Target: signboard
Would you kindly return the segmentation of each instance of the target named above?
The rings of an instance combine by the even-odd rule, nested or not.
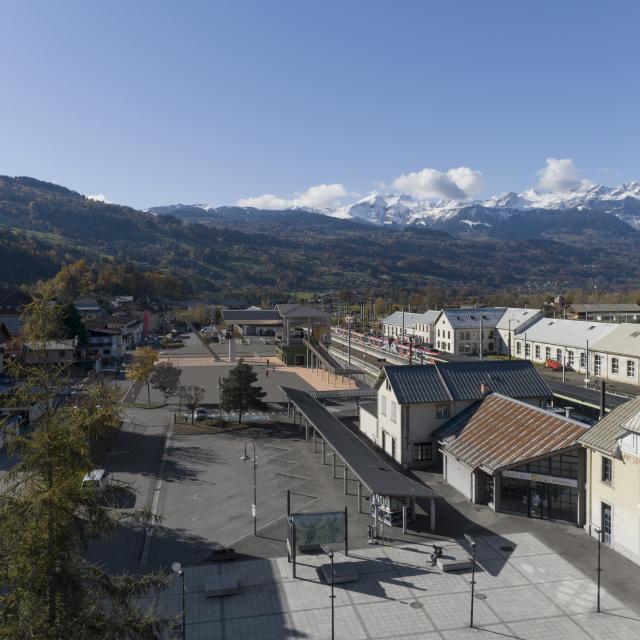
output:
[[[300,549],[309,549],[319,547],[323,544],[328,544],[343,543],[345,540],[345,514],[343,510],[336,512],[326,512],[299,514],[292,514],[293,524],[295,528],[296,544]]]
[[[529,473],[509,470],[502,471],[502,476],[505,477],[532,481],[572,487],[578,487],[577,479],[564,478],[540,474]]]

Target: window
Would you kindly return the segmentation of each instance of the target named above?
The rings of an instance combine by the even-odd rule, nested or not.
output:
[[[568,350],[570,351],[567,351],[567,364],[571,367],[573,367],[574,363],[574,353],[572,350]]]
[[[585,352],[581,352],[580,355],[580,367],[582,368],[586,368],[587,366],[587,357]]]
[[[395,402],[391,400],[390,409],[391,409],[390,413],[390,417],[391,421],[395,423],[396,421],[396,412],[397,406]]]
[[[386,397],[384,396],[380,396],[380,411],[381,415],[386,416]]]
[[[561,349],[557,349],[556,352],[556,361],[558,362],[562,362],[562,351]]]
[[[545,359],[551,359],[551,349],[550,347],[546,347],[545,350]]]
[[[414,461],[423,461],[432,460],[433,456],[433,442],[426,442],[424,443],[414,443],[413,448],[413,457]]]
[[[635,362],[632,360],[628,360],[627,363],[627,376],[630,377],[635,377]]]
[[[602,358],[600,355],[596,354],[595,356],[594,354],[594,373],[596,376],[600,376],[602,372]]]
[[[442,419],[450,417],[450,409],[449,405],[442,404],[436,406],[436,418]]]
[[[525,358],[530,359],[531,357],[531,345],[529,342],[525,347]]]
[[[613,357],[611,360],[611,373],[614,374],[618,374],[619,372],[619,362],[618,358]]]
[[[492,330],[493,331],[489,331],[488,336],[489,339],[493,339],[494,337],[494,331]]]
[[[517,355],[521,355],[521,351],[522,343],[519,341],[517,341],[516,344],[516,353]]]
[[[534,348],[535,355],[535,359],[539,360],[541,355],[541,350],[540,345],[535,345],[535,350]]]
[[[488,351],[493,351],[494,349],[494,343],[490,342],[488,344]]]
[[[612,461],[609,457],[602,456],[601,461],[601,478],[602,482],[608,483],[610,484],[612,480]]]
[[[447,338],[450,339],[451,337],[451,332],[449,331],[447,331]]]

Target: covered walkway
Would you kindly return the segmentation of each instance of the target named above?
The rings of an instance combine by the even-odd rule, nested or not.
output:
[[[320,435],[324,463],[328,452],[332,457],[332,474],[336,478],[336,455],[344,464],[344,490],[347,494],[348,471],[352,472],[358,482],[358,508],[360,512],[362,486],[369,490],[371,504],[375,506],[377,516],[376,521],[389,515],[389,524],[396,524],[391,514],[401,511],[403,527],[406,528],[406,519],[414,513],[415,499],[429,499],[430,530],[435,530],[435,500],[442,498],[434,490],[402,473],[387,462],[337,418],[323,407],[319,401],[306,392],[288,387],[280,387],[288,400],[289,415],[293,417],[294,424],[298,422],[305,428],[305,437],[308,441],[311,428],[315,451],[317,436]],[[332,452],[325,451],[328,444]]]

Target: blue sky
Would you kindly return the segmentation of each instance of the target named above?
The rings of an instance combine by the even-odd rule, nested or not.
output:
[[[535,186],[547,158],[572,160],[550,168],[560,176],[544,185],[576,185],[582,178],[611,185],[640,178],[638,162],[640,6],[638,2],[471,0],[464,1],[300,0],[171,2],[6,0],[0,3],[0,173],[52,180],[88,194],[103,194],[111,201],[139,207],[180,202],[229,203],[270,193],[284,199],[352,199],[375,190],[404,186],[415,194],[451,194],[458,187],[467,195],[482,196]],[[331,188],[304,193],[312,186],[325,184]]]

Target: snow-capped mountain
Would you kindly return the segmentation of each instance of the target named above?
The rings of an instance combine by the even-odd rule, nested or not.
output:
[[[406,226],[416,224],[433,227],[441,227],[455,220],[465,222],[468,226],[487,225],[492,222],[486,219],[504,220],[525,212],[534,210],[561,211],[572,209],[585,209],[612,214],[640,231],[640,182],[632,182],[616,187],[593,185],[581,190],[564,193],[553,193],[539,192],[533,189],[520,193],[510,192],[479,201],[420,201],[403,194],[370,195],[352,204],[336,209],[321,211],[327,215],[347,219],[355,219],[378,225],[395,225]]]

